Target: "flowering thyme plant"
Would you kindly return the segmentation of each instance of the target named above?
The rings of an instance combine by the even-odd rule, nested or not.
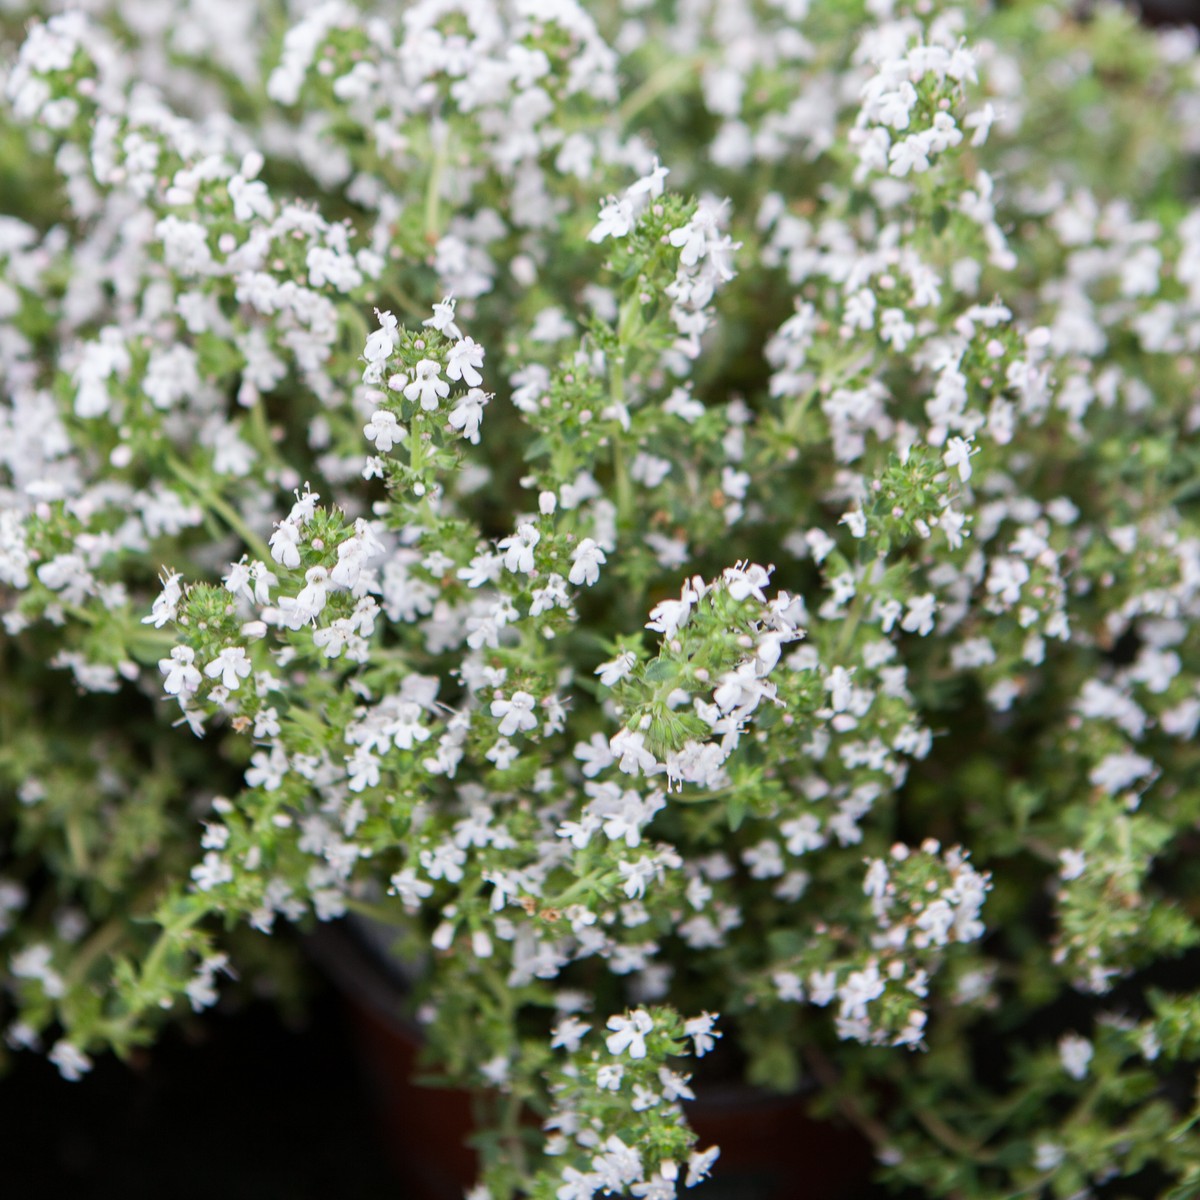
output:
[[[846,0],[427,0],[396,4],[101,0],[38,21],[7,0],[0,137],[0,735],[0,975],[7,1046],[44,1050],[69,1080],[245,977],[287,977],[279,930],[359,913],[396,926],[406,956],[424,961],[415,997],[435,1063],[496,1102],[476,1198],[672,1197],[721,1167],[680,1118],[698,1058],[736,1042],[751,1082],[786,1090],[808,1075],[873,1137],[883,1175],[932,1197],[1090,1196],[1110,1181],[1179,1198],[1200,1190],[1195,1088],[1200,1016],[1185,953],[1198,942],[1196,832],[1200,811],[1200,405],[1200,210],[1184,199],[1200,143],[1200,62],[1192,36],[1141,32],[1121,9]]]

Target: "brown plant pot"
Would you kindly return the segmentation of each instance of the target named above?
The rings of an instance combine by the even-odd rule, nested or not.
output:
[[[409,1200],[460,1200],[476,1176],[476,1159],[466,1142],[474,1130],[470,1095],[466,1090],[423,1087],[415,1082],[422,1039],[418,1025],[402,1016],[404,986],[352,935],[336,927],[324,927],[310,941],[313,956],[339,989],[351,1014],[355,1041],[375,1095],[387,1151],[404,1179]],[[848,1128],[813,1119],[807,1112],[807,1092],[779,1095],[741,1084],[715,1084],[698,1089],[698,1099],[687,1104],[688,1119],[699,1136],[701,1148],[716,1143],[722,1150],[711,1179],[695,1192],[706,1200],[853,1200],[862,1193],[875,1161],[865,1140]]]

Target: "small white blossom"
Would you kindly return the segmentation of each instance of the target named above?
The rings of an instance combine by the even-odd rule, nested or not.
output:
[[[965,439],[960,437],[951,437],[946,444],[946,449],[943,455],[943,460],[948,469],[957,469],[960,478],[964,483],[971,478],[972,471],[970,457],[978,451]]]
[[[49,1060],[55,1065],[64,1079],[75,1083],[92,1069],[93,1063],[89,1056],[73,1043],[61,1038],[51,1049],[48,1055]]]
[[[448,378],[455,381],[462,380],[470,388],[478,388],[482,382],[482,377],[477,369],[483,365],[484,350],[470,338],[465,338],[454,343],[448,351],[446,373]]]
[[[406,432],[400,425],[395,415],[384,410],[377,410],[364,428],[364,433],[368,441],[373,442],[380,453],[387,453],[406,436]]]
[[[691,1188],[708,1178],[712,1168],[720,1154],[720,1149],[715,1145],[703,1151],[693,1151],[689,1157],[685,1186]]]
[[[441,364],[431,359],[422,359],[416,364],[413,380],[404,387],[403,392],[404,396],[411,401],[419,401],[421,408],[426,411],[436,411],[440,400],[449,395],[449,384],[440,378]]]
[[[158,667],[164,675],[163,688],[166,693],[184,699],[198,691],[202,682],[202,677],[199,671],[194,665],[195,653],[190,646],[177,646],[172,649],[170,657],[158,661]]]
[[[697,1057],[702,1057],[715,1048],[715,1040],[722,1037],[722,1033],[714,1028],[719,1015],[703,1012],[700,1016],[686,1020],[684,1026],[686,1035],[693,1040],[694,1051]]]
[[[381,327],[369,336],[364,352],[364,357],[369,364],[378,363],[390,357],[398,342],[397,333],[398,321],[392,313],[376,310],[376,315]]]
[[[204,669],[204,674],[213,679],[220,678],[221,683],[226,689],[235,690],[239,688],[241,680],[249,676],[252,666],[243,647],[236,646],[223,648],[216,658],[207,664]]]
[[[613,660],[603,663],[595,669],[594,674],[598,675],[601,684],[607,687],[613,687],[622,679],[628,676],[637,662],[636,655],[627,651],[620,654]]]
[[[491,702],[490,710],[493,717],[501,718],[498,731],[502,737],[509,737],[518,731],[527,732],[537,727],[538,719],[535,714],[536,698],[527,692],[517,691],[508,699],[496,699]]]
[[[1079,1081],[1086,1077],[1094,1053],[1094,1049],[1091,1042],[1075,1034],[1068,1034],[1060,1038],[1058,1045],[1059,1056],[1064,1070],[1072,1079]]]
[[[584,538],[572,553],[572,566],[568,576],[569,582],[577,586],[591,586],[599,580],[599,566],[606,562],[606,555],[592,538]]]
[[[599,220],[588,235],[588,242],[598,243],[609,237],[623,238],[631,231],[634,221],[633,207],[629,201],[623,198],[611,197],[602,203],[599,214]]]
[[[448,417],[449,424],[458,431],[472,444],[478,444],[480,440],[479,432],[483,416],[483,411],[489,399],[488,395],[474,386],[468,393],[457,400]]]
[[[627,1018],[615,1014],[607,1020],[607,1028],[613,1031],[606,1037],[606,1045],[610,1053],[615,1056],[628,1052],[631,1058],[636,1059],[646,1058],[647,1052],[645,1038],[654,1028],[653,1021],[646,1011],[639,1009],[631,1012]]]
[[[534,549],[541,540],[540,532],[531,524],[526,523],[519,526],[516,533],[498,541],[498,548],[504,552],[504,567],[510,572],[528,574],[534,570]]]

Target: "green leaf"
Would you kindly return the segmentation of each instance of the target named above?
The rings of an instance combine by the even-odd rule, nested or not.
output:
[[[659,683],[674,679],[678,673],[678,666],[673,660],[665,658],[658,658],[649,663],[644,669],[643,677],[647,683]]]
[[[742,793],[735,792],[727,802],[726,809],[729,827],[732,832],[736,832],[742,824],[748,811],[748,802]]]

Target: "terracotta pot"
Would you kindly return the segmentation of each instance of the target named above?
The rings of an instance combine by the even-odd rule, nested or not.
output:
[[[464,1090],[431,1088],[414,1083],[422,1037],[418,1026],[401,1015],[405,988],[396,976],[348,932],[327,926],[311,938],[312,954],[337,986],[352,1016],[355,1040],[375,1094],[387,1150],[404,1180],[409,1200],[459,1200],[475,1178],[477,1160],[465,1143],[474,1128],[469,1094]],[[860,1195],[874,1164],[869,1147],[853,1130],[812,1119],[807,1113],[806,1092],[778,1095],[740,1084],[709,1084],[686,1109],[703,1147],[716,1143],[722,1151],[712,1179],[695,1192],[699,1200],[849,1200]]]

